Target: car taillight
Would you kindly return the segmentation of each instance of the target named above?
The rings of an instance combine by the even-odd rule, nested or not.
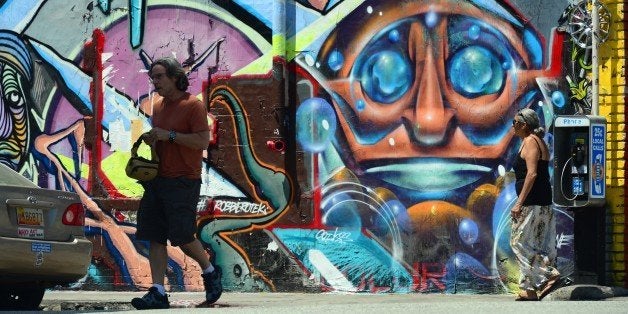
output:
[[[62,222],[64,225],[83,226],[85,217],[83,205],[80,203],[74,203],[67,207],[63,215]]]

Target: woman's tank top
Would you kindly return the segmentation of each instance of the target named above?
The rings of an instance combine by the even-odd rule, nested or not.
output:
[[[552,205],[552,194],[551,185],[549,179],[549,172],[548,168],[549,162],[545,160],[539,159],[537,162],[537,176],[527,197],[522,203],[523,206],[538,205],[544,206],[544,205]],[[515,172],[516,182],[516,190],[518,196],[521,193],[527,171],[526,161],[518,153],[513,166]],[[542,151],[539,143],[534,139],[540,151]]]

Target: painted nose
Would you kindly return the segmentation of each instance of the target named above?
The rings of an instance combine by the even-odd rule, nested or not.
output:
[[[446,142],[451,123],[455,112],[450,108],[446,108],[445,105],[439,82],[436,62],[433,55],[434,53],[431,45],[428,45],[423,68],[422,73],[417,73],[420,77],[419,88],[415,106],[412,114],[411,131],[409,132],[415,141],[422,145],[431,146],[443,145]]]

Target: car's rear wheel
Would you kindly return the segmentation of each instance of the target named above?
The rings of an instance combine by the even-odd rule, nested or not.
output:
[[[2,287],[0,290],[0,309],[5,310],[38,310],[46,289],[42,287]]]

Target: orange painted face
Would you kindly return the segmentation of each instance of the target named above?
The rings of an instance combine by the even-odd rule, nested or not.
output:
[[[340,23],[324,44],[318,58],[320,72],[326,79],[321,83],[331,96],[350,156],[364,171],[395,185],[402,185],[409,189],[450,189],[475,181],[491,172],[505,158],[514,134],[510,124],[515,112],[539,100],[534,79],[541,75],[542,54],[541,41],[528,26],[504,10],[481,8],[469,2],[440,1],[436,3],[387,1],[381,4],[373,0],[366,12],[357,10]],[[433,181],[420,183],[402,178],[406,176],[425,176],[425,166],[439,165],[431,170],[443,174],[452,174],[453,182]],[[454,173],[465,173],[464,178]]]

